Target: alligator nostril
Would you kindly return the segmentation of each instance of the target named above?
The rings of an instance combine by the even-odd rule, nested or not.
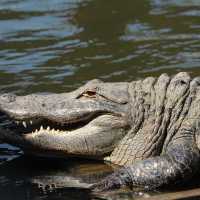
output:
[[[14,102],[16,99],[16,95],[7,93],[6,94],[2,94],[0,97],[0,99],[8,103]]]

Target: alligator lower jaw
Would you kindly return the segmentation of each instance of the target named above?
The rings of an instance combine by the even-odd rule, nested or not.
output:
[[[48,127],[46,124],[42,126],[37,130],[36,124],[33,132],[29,126],[24,127],[22,122],[17,126],[23,127],[23,132],[20,132],[20,129],[14,129],[2,130],[0,127],[0,138],[1,140],[19,147],[25,152],[29,154],[31,151],[31,154],[38,155],[45,157],[80,157],[96,159],[102,159],[106,156],[111,152],[112,152],[116,145],[124,136],[128,128],[127,120],[123,117],[113,115],[109,114],[105,114],[96,117],[92,119],[87,123],[81,126],[75,127],[69,131],[69,129],[63,130],[62,127],[58,130],[51,126],[52,128]]]

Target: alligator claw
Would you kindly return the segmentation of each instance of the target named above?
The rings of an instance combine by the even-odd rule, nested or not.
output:
[[[111,190],[118,189],[122,186],[122,183],[120,179],[118,178],[120,177],[115,177],[114,175],[110,175],[99,182],[93,184],[90,188],[93,192],[102,192]]]

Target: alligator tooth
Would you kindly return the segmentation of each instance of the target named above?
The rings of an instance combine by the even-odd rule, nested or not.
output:
[[[25,121],[22,122],[22,123],[25,128],[27,128],[27,125]]]
[[[31,126],[33,123],[33,121],[31,119],[30,122]]]
[[[41,125],[40,130],[44,130],[43,125],[42,127]]]
[[[48,131],[50,131],[50,127],[48,125],[47,130]]]

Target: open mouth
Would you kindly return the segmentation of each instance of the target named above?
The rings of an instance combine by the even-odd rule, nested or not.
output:
[[[90,121],[87,118],[84,122],[83,120],[72,121],[66,124],[64,124],[53,122],[47,119],[33,118],[28,119],[24,120],[15,120],[11,118],[7,115],[3,113],[0,113],[0,125],[3,129],[7,129],[11,130],[17,134],[25,134],[32,133],[32,134],[41,132],[41,131],[45,132],[54,133],[60,133],[74,130],[75,129],[80,128],[85,125]]]
[[[92,114],[92,113],[86,116],[79,119],[78,118],[76,119],[70,120],[66,123],[62,123],[51,121],[53,120],[38,118],[33,118],[21,120],[17,120],[10,117],[7,114],[0,112],[0,126],[5,130],[10,130],[15,133],[18,134],[34,134],[43,132],[51,134],[52,133],[63,133],[67,134],[67,133],[81,128],[85,126],[95,119],[96,118],[104,114],[110,114],[111,116],[111,113],[100,113]]]

